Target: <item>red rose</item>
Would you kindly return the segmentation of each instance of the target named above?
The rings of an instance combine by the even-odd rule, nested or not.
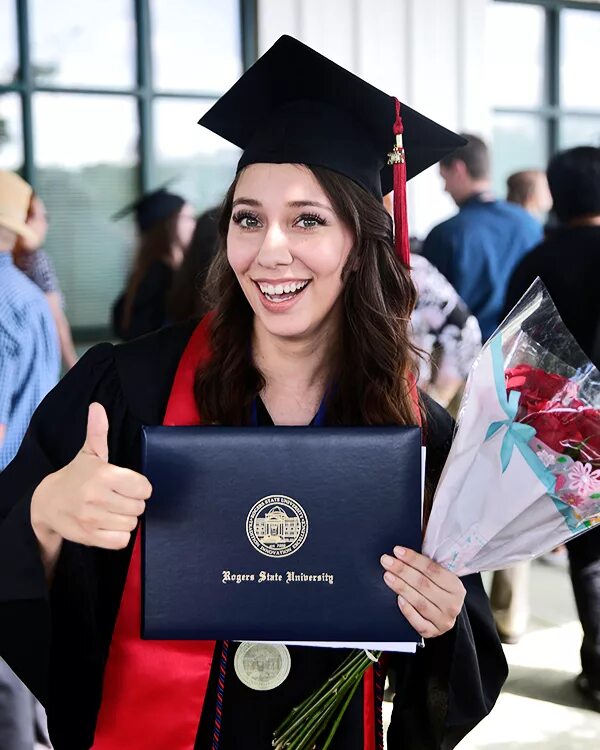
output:
[[[600,461],[600,411],[595,409],[583,409],[574,415],[575,421],[585,443],[582,447],[582,452],[586,460],[596,462]]]
[[[506,371],[505,375],[507,391],[518,390],[521,394],[518,417],[520,421],[527,415],[545,410],[552,404],[558,402],[570,404],[577,395],[577,386],[567,378],[525,364],[521,364]]]
[[[556,411],[554,412],[532,413],[523,421],[536,429],[536,438],[556,452],[564,453],[566,448],[575,446],[582,441],[582,435],[572,413]]]

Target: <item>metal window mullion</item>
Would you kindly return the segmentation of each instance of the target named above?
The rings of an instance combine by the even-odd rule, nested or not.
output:
[[[128,89],[105,87],[97,87],[93,88],[83,87],[43,85],[38,84],[35,88],[35,92],[63,94],[104,95],[127,96],[139,96],[140,92],[136,89]],[[154,92],[155,97],[159,95],[164,98],[193,99],[207,99],[211,100],[219,98],[223,92],[200,91],[184,91],[166,90]],[[25,91],[26,87],[21,81],[9,84],[0,84],[0,93]]]
[[[547,99],[552,112],[548,122],[548,157],[554,155],[558,149],[559,142],[560,104],[560,30],[559,21],[560,17],[558,8],[547,8],[546,15],[546,24],[547,28],[546,37],[547,42],[546,65],[548,79],[547,84]]]
[[[258,21],[257,0],[239,0],[241,33],[241,48],[243,69],[246,70],[257,60],[258,54]]]
[[[153,99],[151,32],[151,24],[149,0],[135,0],[136,24],[137,78],[138,88],[139,144],[139,182],[141,193],[147,192],[152,185],[154,170],[154,138],[152,105]]]
[[[33,120],[32,103],[33,79],[30,55],[29,34],[28,0],[16,0],[17,18],[18,51],[22,117],[23,155],[23,177],[35,188],[35,177],[33,135]]]

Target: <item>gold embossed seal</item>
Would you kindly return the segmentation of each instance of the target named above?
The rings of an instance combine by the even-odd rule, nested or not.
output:
[[[302,506],[296,500],[284,495],[269,495],[258,501],[251,509],[246,520],[246,530],[249,541],[256,550],[265,556],[276,558],[289,556],[298,550],[306,540],[308,533],[308,518]]]

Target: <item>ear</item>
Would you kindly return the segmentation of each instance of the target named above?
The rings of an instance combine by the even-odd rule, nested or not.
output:
[[[462,178],[468,176],[468,173],[466,165],[464,161],[460,159],[456,159],[451,165],[451,169],[454,173],[455,176]]]

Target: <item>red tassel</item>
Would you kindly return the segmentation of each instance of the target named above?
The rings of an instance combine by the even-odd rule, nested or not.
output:
[[[410,265],[410,252],[408,226],[406,188],[406,164],[402,138],[403,130],[403,124],[400,112],[400,101],[395,98],[396,116],[393,131],[396,136],[396,144],[388,157],[388,164],[393,165],[393,197],[395,232],[395,248],[400,259],[406,266]]]

